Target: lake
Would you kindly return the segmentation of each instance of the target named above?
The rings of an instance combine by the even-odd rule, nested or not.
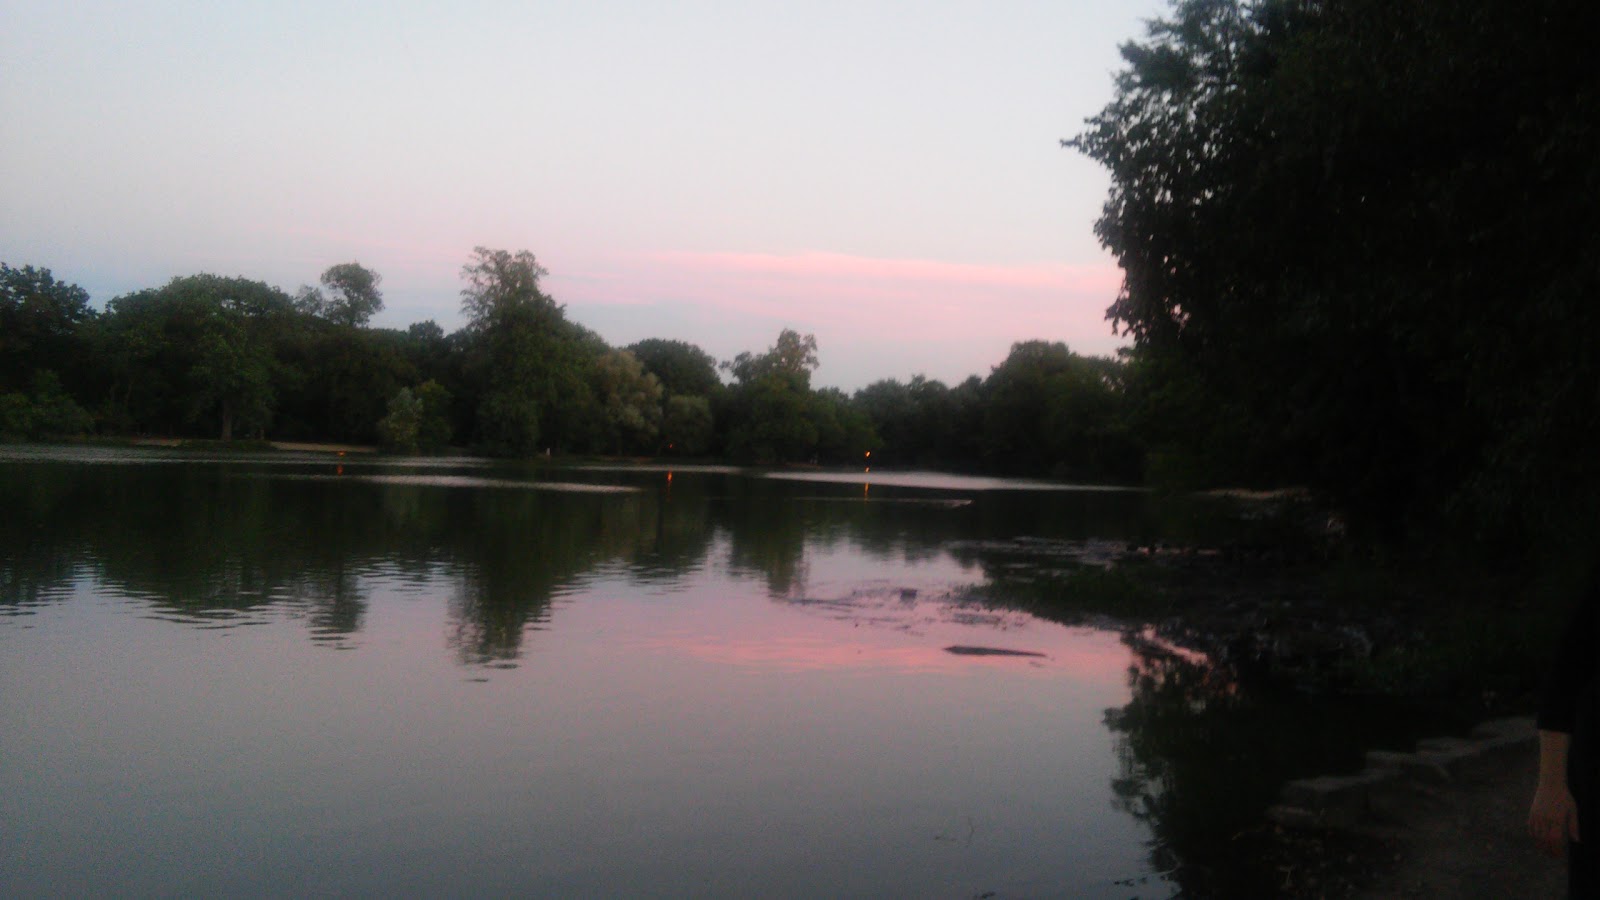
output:
[[[1143,492],[912,473],[764,471],[688,466],[541,466],[483,461],[0,446],[0,895],[510,894],[555,896],[1172,897],[1187,849],[1184,762],[1161,723],[1218,691],[1201,661],[1151,651],[1120,628],[1060,624],[996,602],[998,584],[1035,564],[1018,547],[1146,541],[1168,525]]]

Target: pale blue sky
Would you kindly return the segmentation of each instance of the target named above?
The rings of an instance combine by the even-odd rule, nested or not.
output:
[[[401,326],[432,317],[449,331],[459,326],[459,271],[475,245],[531,250],[550,271],[546,286],[572,317],[618,346],[651,336],[690,340],[720,358],[767,347],[784,326],[817,335],[822,363],[816,382],[853,389],[879,378],[926,374],[952,383],[998,364],[1014,340],[1061,339],[1080,352],[1109,353],[1118,345],[1103,317],[1119,275],[1091,232],[1109,182],[1097,166],[1057,145],[1110,99],[1118,46],[1167,9],[1164,0],[1058,0],[1054,2],[560,3],[0,2],[0,261],[45,266],[88,289],[96,302],[200,270],[260,279],[292,291],[332,264],[356,259],[382,274],[388,307],[375,324]]]

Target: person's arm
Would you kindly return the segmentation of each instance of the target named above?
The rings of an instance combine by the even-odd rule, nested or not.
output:
[[[1567,775],[1570,735],[1561,731],[1539,730],[1539,768],[1538,783],[1529,816],[1529,831],[1540,848],[1549,855],[1559,857],[1565,852],[1568,842],[1580,841],[1577,806],[1568,786]]]
[[[1580,698],[1594,677],[1596,617],[1600,610],[1600,579],[1593,582],[1580,603],[1560,641],[1547,676],[1537,717],[1539,744],[1538,783],[1529,816],[1529,831],[1540,848],[1554,856],[1561,856],[1568,842],[1579,840],[1577,805],[1568,784],[1568,766],[1572,735],[1576,728]]]

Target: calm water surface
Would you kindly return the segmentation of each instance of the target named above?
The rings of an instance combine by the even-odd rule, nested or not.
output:
[[[0,895],[489,893],[652,896],[1167,897],[1176,890],[1142,785],[1138,746],[1110,724],[1126,718],[1150,669],[1118,632],[1062,625],[968,599],[1004,566],[972,548],[1018,538],[1127,540],[1150,528],[1144,495],[976,479],[842,473],[780,478],[726,468],[540,468],[463,460],[406,463],[279,454],[247,457],[80,449],[0,449]],[[1015,650],[1029,655],[949,653],[950,646]]]

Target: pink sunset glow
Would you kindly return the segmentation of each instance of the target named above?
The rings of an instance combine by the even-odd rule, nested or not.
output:
[[[836,596],[824,588],[818,597],[804,590],[774,602],[727,605],[721,591],[706,595],[716,610],[714,631],[692,626],[664,627],[637,640],[641,647],[725,666],[767,671],[818,671],[839,670],[955,674],[992,670],[1039,677],[1067,676],[1077,682],[1121,686],[1133,656],[1118,632],[1071,627],[1012,610],[974,606],[958,602],[937,587],[927,596],[908,599],[898,588],[864,587],[860,578],[883,574],[885,560],[851,553],[826,553],[807,562],[832,584],[841,580],[856,587]],[[1015,653],[950,653],[951,646],[991,648]],[[933,567],[953,565],[945,559]]]
[[[913,644],[897,643],[874,631],[833,636],[707,636],[660,640],[653,647],[721,665],[777,671],[828,671],[832,669],[874,669],[907,673],[967,674],[976,669],[995,669],[1044,677],[1068,677],[1084,684],[1123,685],[1132,655],[1112,634],[1062,630],[1060,634],[1031,634],[1022,640],[1030,652],[1044,653],[1042,658],[952,654],[935,636]]]
[[[608,335],[626,327],[626,319],[652,320],[645,310],[679,308],[693,315],[698,342],[719,359],[767,347],[782,327],[816,335],[820,349],[819,384],[855,389],[880,378],[904,379],[919,373],[954,384],[970,375],[983,376],[1004,358],[1013,342],[1036,339],[1062,341],[1079,353],[1109,356],[1126,343],[1114,334],[1104,315],[1120,286],[1121,272],[1112,264],[1074,265],[1046,263],[1008,265],[865,257],[820,252],[795,254],[670,252],[653,254],[571,278],[553,272],[550,286],[575,318]]]
[[[615,347],[654,337],[694,342],[720,360],[768,347],[783,327],[817,336],[821,364],[813,383],[852,390],[878,379],[925,375],[952,383],[989,372],[1018,340],[1061,340],[1078,353],[1109,354],[1120,345],[1103,316],[1117,291],[1118,272],[1092,233],[1110,182],[1097,165],[1059,145],[1110,100],[1120,46],[1166,6],[1165,0],[1075,0],[1067,3],[804,6],[599,3],[560,6],[500,4],[428,8],[356,3],[283,10],[204,3],[181,15],[144,4],[109,4],[87,16],[75,4],[4,4],[7,26],[0,38],[0,101],[23,128],[0,146],[0,258],[13,265],[34,264],[87,289],[96,304],[197,272],[247,277],[293,291],[333,264],[354,260],[382,274],[386,308],[372,324],[399,329],[431,318],[448,332],[459,327],[459,272],[475,246],[532,251],[550,272],[546,288],[572,317]]]
[[[825,633],[798,635],[730,634],[666,637],[644,642],[646,646],[722,665],[773,671],[881,670],[890,672],[962,674],[982,669],[994,669],[1026,675],[1055,678],[1065,675],[1080,683],[1121,686],[1133,656],[1113,633],[1037,626],[1027,634],[1008,638],[1020,648],[1044,656],[964,655],[947,652],[949,641],[973,640],[972,633],[950,628],[946,635],[926,635],[914,642],[878,629],[824,629]]]

